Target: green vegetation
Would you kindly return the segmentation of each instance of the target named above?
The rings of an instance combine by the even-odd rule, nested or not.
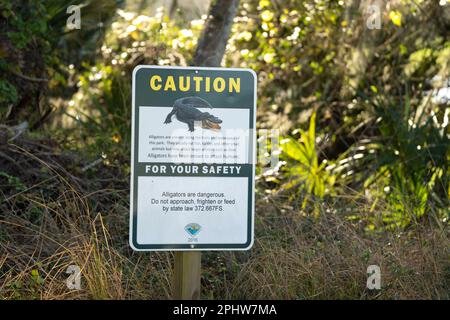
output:
[[[449,219],[449,169],[450,149],[448,125],[450,113],[450,100],[437,94],[450,85],[449,6],[432,0],[393,1],[382,8],[381,29],[367,29],[365,12],[370,1],[293,0],[287,1],[242,0],[233,24],[222,66],[252,68],[258,73],[258,129],[278,129],[280,145],[268,150],[281,158],[275,169],[259,162],[256,190],[256,242],[250,252],[207,252],[203,256],[202,298],[349,299],[450,298]],[[66,30],[66,8],[76,2],[29,0],[0,2],[0,299],[118,298],[161,299],[170,298],[172,253],[137,254],[128,247],[129,168],[131,113],[131,72],[137,64],[188,65],[192,59],[206,21],[207,15],[191,20],[183,12],[160,9],[134,12],[127,9],[134,1],[83,1],[81,30]],[[383,288],[373,293],[366,288],[366,267],[372,263],[382,267]],[[73,263],[82,267],[82,291],[70,291],[65,287],[66,268]],[[276,133],[261,138],[276,138]]]

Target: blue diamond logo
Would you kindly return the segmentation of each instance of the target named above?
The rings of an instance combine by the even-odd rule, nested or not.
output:
[[[201,226],[199,224],[195,223],[191,223],[187,225],[186,225],[184,229],[185,229],[187,233],[188,233],[192,236],[196,236],[200,231],[201,230]]]

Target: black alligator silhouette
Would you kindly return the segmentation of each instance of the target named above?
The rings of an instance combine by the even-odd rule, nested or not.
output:
[[[204,129],[220,130],[221,128],[219,124],[223,121],[207,112],[202,112],[196,108],[212,108],[209,102],[201,98],[197,97],[186,97],[175,100],[172,111],[167,115],[164,123],[166,124],[171,123],[171,119],[173,115],[176,115],[176,119],[187,124],[190,132],[194,131],[194,121],[201,121]]]

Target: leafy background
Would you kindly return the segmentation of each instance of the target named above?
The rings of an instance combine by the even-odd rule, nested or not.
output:
[[[260,141],[279,140],[267,151],[281,160],[273,169],[260,158],[257,180],[256,244],[250,253],[204,253],[203,298],[449,298],[450,265],[448,253],[449,193],[449,119],[450,3],[446,1],[330,1],[266,1],[244,0],[234,21],[222,65],[228,67],[249,67],[258,73],[258,128]],[[0,296],[4,298],[168,298],[171,294],[171,253],[134,254],[127,245],[130,131],[131,71],[138,64],[189,65],[207,19],[208,7],[205,2],[122,1],[118,0],[81,1],[82,29],[68,31],[66,9],[74,1],[0,0],[0,194]],[[64,285],[66,267],[74,263],[82,266],[83,291],[69,291]],[[365,287],[366,269],[370,263],[382,266],[384,288],[374,293]],[[381,6],[381,29],[367,29],[368,10],[371,3]]]

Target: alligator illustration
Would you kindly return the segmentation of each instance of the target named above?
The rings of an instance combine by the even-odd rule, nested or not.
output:
[[[173,115],[176,115],[176,119],[187,124],[190,132],[194,131],[194,121],[201,121],[203,129],[221,130],[221,128],[219,124],[223,121],[207,112],[202,112],[196,108],[212,108],[209,102],[201,98],[197,97],[187,97],[178,99],[174,102],[174,106],[171,112],[167,116],[164,123],[166,124],[171,123],[171,119]]]

